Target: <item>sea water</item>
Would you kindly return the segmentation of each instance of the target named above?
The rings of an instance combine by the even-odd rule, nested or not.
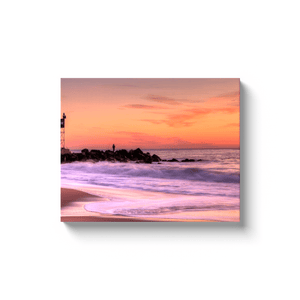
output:
[[[108,201],[94,202],[85,205],[85,210],[102,214],[133,217],[141,219],[165,220],[199,220],[226,221],[239,221],[240,193],[240,151],[236,149],[210,149],[188,150],[153,150],[141,149],[145,152],[156,154],[162,159],[169,160],[175,158],[180,162],[165,162],[148,164],[132,162],[123,163],[119,162],[74,162],[61,165],[61,181],[62,187],[71,187],[97,195],[105,197]],[[181,162],[186,158],[195,160],[195,162]]]

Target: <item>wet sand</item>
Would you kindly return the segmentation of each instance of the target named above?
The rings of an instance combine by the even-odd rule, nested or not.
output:
[[[148,222],[148,220],[143,220],[135,218],[124,217],[106,216],[100,215],[102,214],[86,211],[83,206],[88,203],[96,201],[99,202],[104,201],[108,201],[107,199],[95,196],[78,190],[65,188],[61,188],[61,222]]]
[[[203,211],[195,213],[191,211],[191,218],[186,219],[170,218],[170,216],[164,216],[162,215],[160,219],[150,218],[145,219],[143,218],[138,218],[122,216],[116,216],[98,213],[85,210],[84,206],[89,203],[96,202],[104,202],[109,200],[103,197],[96,196],[79,190],[67,188],[61,188],[61,222],[225,222],[239,222],[239,211],[226,211],[226,215],[224,215],[224,211]]]

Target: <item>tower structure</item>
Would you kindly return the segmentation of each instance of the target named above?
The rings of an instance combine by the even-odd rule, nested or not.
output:
[[[66,116],[64,112],[63,115],[63,116],[61,120],[61,149],[65,149],[65,122]]]

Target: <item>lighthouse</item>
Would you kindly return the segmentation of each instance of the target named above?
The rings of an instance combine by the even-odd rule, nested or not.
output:
[[[65,124],[66,116],[64,112],[63,115],[61,119],[61,154],[69,154],[71,153],[70,150],[65,148]]]

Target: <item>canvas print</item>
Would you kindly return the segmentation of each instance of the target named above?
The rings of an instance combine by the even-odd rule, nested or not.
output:
[[[132,79],[62,78],[61,83],[61,126],[60,130],[61,158],[61,222],[240,222],[240,80],[236,78],[213,79],[189,78],[176,79],[142,78]]]

